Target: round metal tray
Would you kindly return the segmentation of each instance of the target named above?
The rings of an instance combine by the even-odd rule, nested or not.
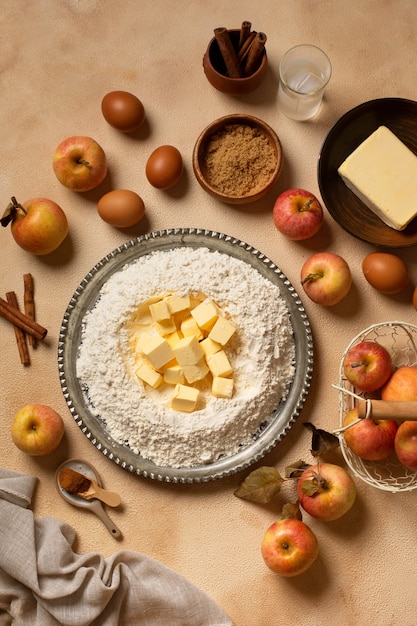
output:
[[[310,325],[303,305],[295,289],[278,267],[260,252],[251,246],[231,236],[208,230],[180,228],[154,232],[129,241],[111,252],[94,266],[77,287],[66,309],[60,329],[58,352],[58,365],[61,388],[70,411],[81,430],[94,446],[116,464],[135,474],[161,481],[181,483],[204,482],[225,477],[243,469],[259,460],[284,438],[301,411],[308,393],[313,369],[313,345]],[[76,374],[76,364],[77,352],[81,341],[82,321],[88,310],[93,308],[101,288],[114,273],[140,257],[157,250],[167,250],[185,246],[196,248],[203,247],[230,255],[247,263],[280,288],[281,294],[287,305],[293,329],[295,353],[295,373],[285,400],[279,403],[272,415],[265,416],[265,420],[253,437],[252,441],[232,456],[222,458],[212,463],[191,468],[161,467],[135,453],[128,447],[114,441],[98,418],[91,414],[86,404],[81,386]]]

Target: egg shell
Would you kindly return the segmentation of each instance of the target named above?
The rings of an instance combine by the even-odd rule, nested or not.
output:
[[[379,292],[390,295],[399,293],[407,287],[409,280],[409,276],[407,267],[403,260],[394,254],[382,252],[374,252],[367,255],[362,262],[362,270],[365,277],[369,284]]]
[[[147,160],[145,172],[149,183],[156,188],[164,190],[173,187],[181,178],[183,171],[183,162],[181,154],[176,147],[169,145],[163,145],[154,150]]]
[[[130,190],[121,189],[111,191],[101,197],[98,202],[97,209],[100,216],[104,221],[113,226],[121,228],[125,228],[133,226],[139,222],[143,218],[145,211],[145,207],[142,199],[138,194]]]
[[[129,133],[138,129],[143,123],[145,119],[145,111],[142,102],[134,95],[128,92],[119,90],[110,92],[104,96],[101,104],[102,114],[109,125],[123,132]]]

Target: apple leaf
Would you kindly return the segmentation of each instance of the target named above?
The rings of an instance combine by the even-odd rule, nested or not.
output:
[[[294,462],[289,466],[285,467],[285,477],[289,479],[294,478],[299,478],[304,471],[311,465],[306,463],[301,459]]]
[[[13,220],[16,213],[17,209],[16,205],[15,205],[12,200],[7,206],[0,220],[0,224],[4,227],[5,227]]]
[[[263,504],[267,504],[279,493],[282,484],[284,480],[275,468],[266,466],[262,466],[249,474],[234,493],[234,495],[240,498]]]
[[[337,436],[322,429],[317,428],[311,423],[307,422],[303,425],[312,432],[312,436],[311,453],[314,457],[320,457],[326,452],[340,445],[339,440]]]
[[[305,480],[302,485],[302,492],[309,496],[314,496],[323,490],[321,486],[317,480],[312,479],[310,480]]]
[[[299,506],[297,501],[297,503],[285,503],[282,508],[281,515],[283,519],[293,518],[295,519],[302,520],[302,514]]]

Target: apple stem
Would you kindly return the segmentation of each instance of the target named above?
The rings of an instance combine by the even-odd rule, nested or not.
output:
[[[311,272],[304,277],[301,282],[301,285],[305,284],[306,282],[322,278],[324,275],[324,273],[322,272]]]
[[[27,213],[23,206],[18,202],[17,201],[15,197],[13,196],[11,199],[12,208],[16,209],[16,210],[20,209],[26,216]]]
[[[83,159],[79,159],[78,162],[79,164],[86,165],[88,167],[90,167],[90,163],[87,161]]]
[[[363,363],[365,362],[361,361],[359,362],[355,362],[350,364],[350,367],[355,368],[359,367],[365,364]]]
[[[300,207],[299,212],[307,211],[309,210],[311,205],[313,201],[314,200],[310,198]]]

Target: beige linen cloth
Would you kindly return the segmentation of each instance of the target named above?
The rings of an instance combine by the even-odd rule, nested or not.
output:
[[[35,518],[29,507],[37,481],[35,477],[0,468],[0,625],[13,624],[17,626],[118,626],[232,626],[230,619],[209,597],[176,572],[149,557],[132,551],[121,550],[106,559],[98,553],[76,554],[72,548],[75,537],[75,530],[67,524],[51,517]]]

